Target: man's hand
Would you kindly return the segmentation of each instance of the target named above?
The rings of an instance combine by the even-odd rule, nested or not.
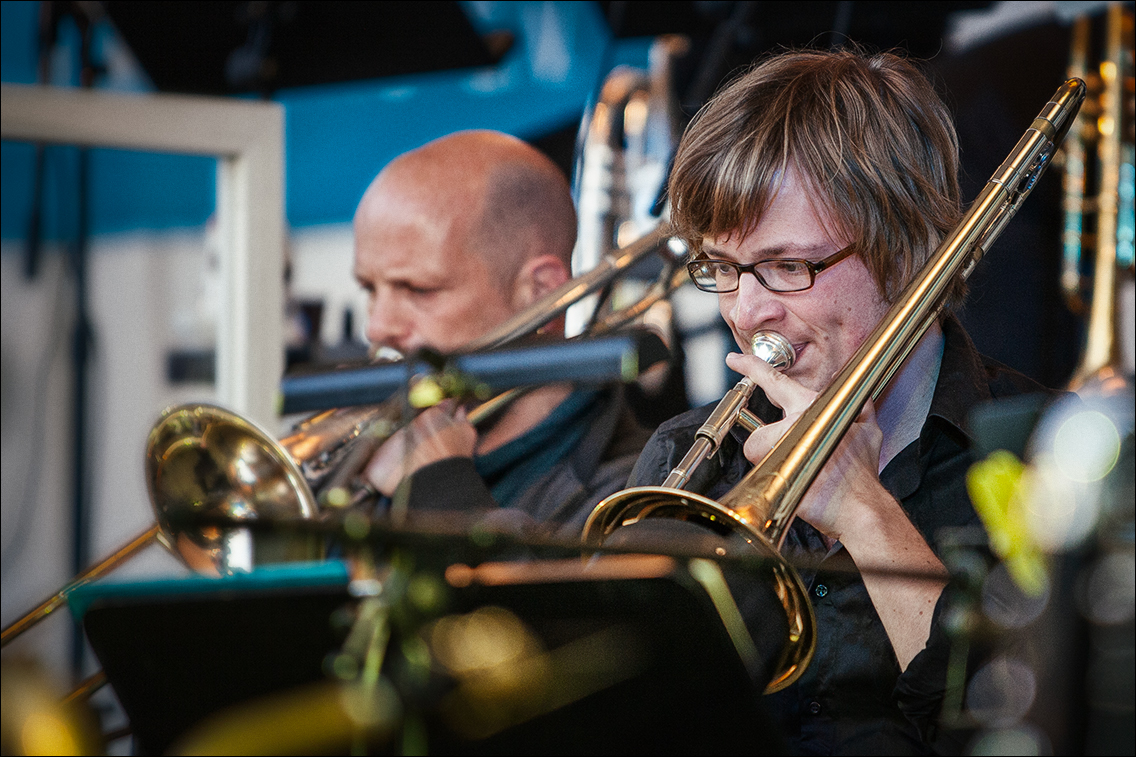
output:
[[[438,405],[423,411],[407,426],[400,430],[379,447],[365,468],[363,474],[367,481],[384,495],[391,497],[403,478],[429,464],[453,457],[472,457],[477,436],[475,428],[466,420],[464,408],[456,407],[454,400],[446,400]]]
[[[884,488],[878,477],[882,435],[872,404],[868,403],[821,471],[800,504],[797,514],[820,531],[831,545],[838,540],[845,547],[862,573],[864,584],[896,654],[902,671],[923,648],[929,636],[933,609],[946,583],[947,571],[909,519],[899,502]],[[752,356],[729,354],[726,362],[732,369],[749,376],[763,389],[772,403],[786,411],[785,419],[752,432],[744,447],[746,458],[758,463],[817,396],[811,391]],[[926,574],[926,579],[907,579],[903,574]]]
[[[869,402],[852,425],[800,503],[796,514],[833,541],[842,540],[844,531],[856,520],[855,506],[886,501],[898,506],[880,482],[878,470],[883,433],[877,423],[873,405]],[[785,412],[784,419],[755,430],[745,443],[744,452],[747,459],[756,464],[764,457],[812,403],[818,395],[756,357],[734,353],[727,356],[727,363],[731,369],[748,376],[762,388],[771,402]]]

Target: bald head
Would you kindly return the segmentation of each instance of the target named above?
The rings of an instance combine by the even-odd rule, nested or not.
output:
[[[489,330],[570,276],[570,261],[576,233],[576,216],[566,178],[554,163],[530,145],[509,135],[487,131],[466,131],[443,137],[401,156],[386,166],[367,190],[355,214],[356,277],[372,296],[369,339],[401,349],[427,344],[440,349],[453,348]],[[425,325],[397,329],[392,326],[416,308],[431,324],[451,323],[450,331]],[[468,301],[475,310],[459,318],[455,302]],[[385,307],[400,291],[406,294],[399,307]]]
[[[359,206],[357,215],[371,212],[384,202],[416,207],[449,232],[448,244],[461,243],[462,247],[503,270],[515,271],[523,261],[542,254],[552,254],[569,266],[576,235],[576,217],[567,180],[556,164],[536,149],[511,135],[490,131],[465,131],[442,137],[395,159],[373,181]]]

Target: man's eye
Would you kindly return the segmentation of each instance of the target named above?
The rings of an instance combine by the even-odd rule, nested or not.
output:
[[[803,261],[797,260],[789,259],[787,260],[771,261],[770,268],[778,272],[786,274],[795,274],[807,271]]]

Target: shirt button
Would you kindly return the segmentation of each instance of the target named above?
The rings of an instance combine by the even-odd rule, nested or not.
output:
[[[808,703],[808,710],[811,714],[816,715],[820,713],[822,708],[820,703],[816,701],[812,701]]]
[[[814,592],[817,597],[821,598],[825,597],[828,593],[828,587],[823,584],[819,584],[814,588]]]

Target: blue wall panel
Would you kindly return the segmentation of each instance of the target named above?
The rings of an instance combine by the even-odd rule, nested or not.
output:
[[[293,227],[347,222],[371,178],[393,157],[437,137],[461,129],[490,127],[531,140],[578,122],[586,104],[607,69],[619,62],[645,67],[649,40],[624,40],[614,45],[597,3],[468,2],[462,5],[478,31],[510,30],[516,42],[496,66],[279,91],[273,98],[285,107],[287,219]],[[214,205],[216,161],[202,157],[148,154],[106,149],[91,151],[91,231],[96,234],[131,230],[200,226],[208,220]],[[2,213],[0,231],[6,240],[26,237],[32,204],[34,147],[5,141],[2,146]],[[36,79],[38,4],[6,1],[2,4],[2,81],[33,84]],[[50,146],[47,151],[43,229],[46,238],[69,239],[75,232],[76,149]],[[130,55],[112,28],[102,23],[95,36],[94,55],[109,68],[96,86],[119,91],[153,91],[143,71],[130,68]],[[53,84],[74,85],[78,79],[78,34],[73,25],[63,24],[53,59]]]

